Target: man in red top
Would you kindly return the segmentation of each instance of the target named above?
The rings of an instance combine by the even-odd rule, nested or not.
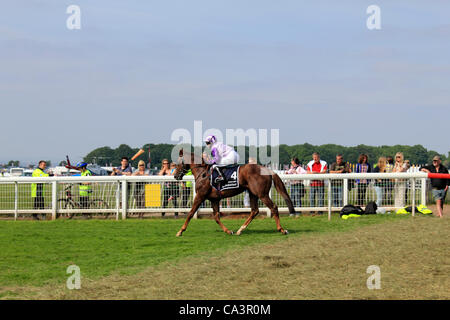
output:
[[[443,209],[448,189],[449,189],[450,181],[449,179],[442,179],[432,178],[431,180],[432,192],[434,197],[436,201],[438,215],[441,219],[443,216]],[[448,169],[441,164],[441,159],[439,155],[436,155],[432,160],[432,165],[422,167],[420,170],[429,173],[441,173],[448,174]]]
[[[323,207],[324,201],[324,180],[312,180],[310,184],[310,207],[315,207],[315,201],[317,197],[318,202],[317,207]],[[328,169],[326,161],[320,160],[320,155],[318,152],[314,152],[312,156],[313,156],[313,160],[308,163],[307,168],[307,174],[319,174],[326,173]],[[310,212],[314,214],[314,211]]]

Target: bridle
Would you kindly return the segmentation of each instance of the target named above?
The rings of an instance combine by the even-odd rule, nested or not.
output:
[[[180,181],[182,178],[182,177],[190,170],[185,168],[185,164],[184,159],[181,160],[182,170],[176,175],[180,177]],[[199,167],[206,167],[202,164],[200,165],[191,166],[190,169],[201,168]],[[207,171],[208,171],[208,166],[206,166]],[[197,180],[196,178],[195,180]]]

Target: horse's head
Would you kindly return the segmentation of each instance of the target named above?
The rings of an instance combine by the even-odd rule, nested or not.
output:
[[[186,174],[190,167],[190,164],[185,162],[183,154],[183,150],[181,149],[179,154],[179,158],[177,163],[175,172],[174,173],[174,178],[177,180],[182,180],[184,175]]]
[[[179,153],[179,157],[174,175],[175,179],[180,180],[183,178],[183,177],[190,169],[197,170],[202,167],[206,168],[207,166],[205,163],[203,158],[192,153],[183,154],[183,150],[181,149]]]

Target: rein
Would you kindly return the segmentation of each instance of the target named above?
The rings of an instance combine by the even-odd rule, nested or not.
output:
[[[200,164],[200,165],[191,166],[190,169],[203,168],[207,169],[206,170],[207,173],[209,170],[210,165],[206,165],[206,167],[204,164]],[[181,174],[184,176],[189,170],[184,167],[184,160],[182,160],[183,170],[182,168]],[[195,178],[195,182],[201,175],[201,174],[196,177]],[[207,178],[209,175],[208,173]]]

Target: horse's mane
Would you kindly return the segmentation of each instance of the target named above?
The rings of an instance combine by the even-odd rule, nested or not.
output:
[[[183,159],[185,163],[202,165],[206,166],[207,165],[204,160],[203,157],[200,156],[200,157],[194,153],[190,152],[187,152],[183,154]]]

